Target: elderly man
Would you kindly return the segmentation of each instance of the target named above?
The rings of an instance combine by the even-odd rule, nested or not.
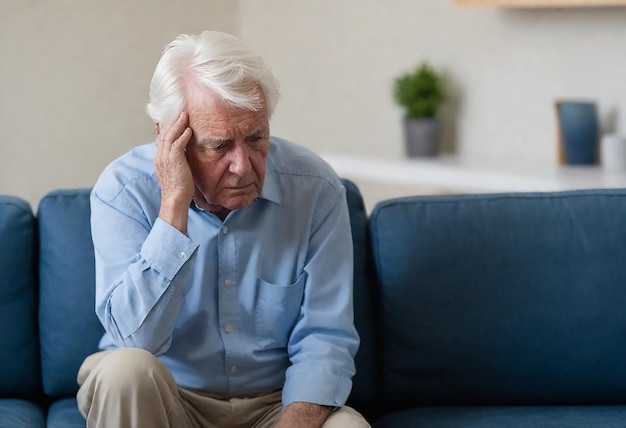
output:
[[[359,340],[353,324],[352,295],[352,242],[344,187],[330,167],[310,151],[270,135],[269,120],[280,95],[274,77],[263,61],[236,38],[220,32],[205,32],[199,35],[181,35],[165,48],[151,81],[148,111],[156,126],[156,143],[140,146],[108,165],[94,187],[91,198],[93,239],[96,258],[96,312],[106,331],[100,343],[101,351],[86,358],[79,372],[78,404],[90,427],[369,427],[359,413],[344,405],[349,394]]]

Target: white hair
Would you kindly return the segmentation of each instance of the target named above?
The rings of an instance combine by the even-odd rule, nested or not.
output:
[[[185,89],[187,85],[199,84],[207,88],[234,106],[254,111],[261,109],[264,101],[270,118],[280,96],[278,83],[271,71],[265,64],[262,59],[237,38],[225,33],[213,31],[205,31],[198,35],[182,34],[166,46],[156,67],[150,86],[150,101],[147,106],[147,113],[155,123],[167,123],[173,120],[186,108]]]

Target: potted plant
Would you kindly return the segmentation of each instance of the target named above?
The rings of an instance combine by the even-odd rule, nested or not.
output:
[[[411,157],[422,156],[433,156],[439,153],[441,134],[441,125],[439,120],[436,116],[446,97],[443,77],[428,64],[424,62],[412,72],[404,74],[395,80],[394,91],[394,98],[397,104],[405,110],[404,125],[406,154]]]

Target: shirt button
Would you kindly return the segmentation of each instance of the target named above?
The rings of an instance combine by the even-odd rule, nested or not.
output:
[[[227,333],[231,333],[234,329],[234,326],[231,324],[226,324],[224,329]]]
[[[229,229],[227,228],[229,227],[225,226],[223,228],[223,233],[224,235],[228,234]]]
[[[224,281],[224,285],[227,287],[230,287],[232,285],[231,280],[227,279]]]
[[[232,373],[236,373],[238,371],[238,367],[236,365],[232,365],[234,366],[231,366],[230,370]]]
[[[179,259],[181,259],[185,258],[186,255],[184,251],[183,253],[182,251],[177,254],[177,255]]]

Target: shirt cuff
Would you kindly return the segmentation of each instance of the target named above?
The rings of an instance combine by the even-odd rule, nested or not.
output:
[[[158,217],[142,247],[142,256],[152,268],[166,277],[167,279],[172,280],[185,263],[190,259],[198,247],[195,243],[177,229]]]
[[[303,363],[289,367],[286,374],[286,381],[283,389],[282,402],[284,408],[293,402],[307,402],[337,408],[344,406],[352,389],[352,381],[350,376],[344,371],[340,369],[327,366],[320,366],[319,362],[307,364]]]

